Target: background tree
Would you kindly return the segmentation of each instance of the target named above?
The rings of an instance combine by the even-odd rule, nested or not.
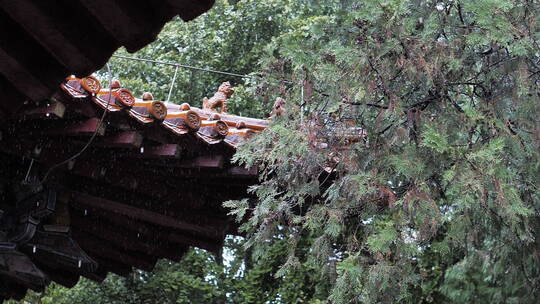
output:
[[[245,228],[256,254],[268,246],[269,236],[279,231],[289,238],[289,256],[280,273],[303,266],[309,261],[298,258],[295,246],[306,234],[312,237],[310,258],[318,262],[322,273],[331,274],[336,260],[335,283],[329,299],[336,303],[406,302],[493,302],[532,303],[539,295],[539,164],[539,97],[540,71],[538,15],[540,7],[537,1],[501,1],[495,0],[455,1],[396,0],[366,1],[335,1],[333,11],[300,19],[297,26],[275,38],[266,48],[268,56],[264,58],[268,77],[284,77],[293,81],[287,95],[289,115],[242,147],[236,158],[240,163],[259,166],[262,171],[260,184],[252,189],[258,197],[256,202],[226,202],[227,206],[235,208],[234,214],[247,214]],[[351,132],[362,139],[351,145]],[[328,169],[334,169],[329,179]],[[287,69],[272,68],[282,65]]]
[[[261,117],[266,117],[273,103],[268,93],[260,90],[254,91],[250,85],[259,82],[257,64],[264,52],[264,48],[273,37],[287,29],[291,11],[291,1],[230,1],[216,1],[215,6],[206,14],[189,23],[176,19],[166,25],[156,41],[133,55],[137,57],[177,63],[203,68],[240,74],[249,74],[253,78],[242,78],[187,69],[179,68],[170,101],[177,103],[187,102],[200,107],[203,97],[212,96],[221,82],[229,81],[237,88],[230,103],[229,111],[238,115]],[[140,96],[145,91],[153,92],[156,99],[166,100],[175,72],[175,67],[112,58],[110,62],[114,76],[120,79],[124,86],[134,90],[135,96]],[[120,50],[116,55],[133,56],[125,51]],[[101,74],[106,76],[106,69],[102,69]]]
[[[153,273],[140,273],[125,279],[112,276],[99,286],[84,280],[71,292],[53,285],[40,300],[79,303],[163,301],[219,303],[324,303],[376,303],[380,302],[439,303],[534,303],[539,296],[540,164],[540,34],[538,22],[540,2],[527,0],[405,0],[321,0],[222,1],[203,17],[186,24],[176,21],[168,24],[156,42],[134,56],[177,62],[255,76],[247,79],[233,79],[216,74],[179,70],[172,101],[199,105],[202,97],[211,95],[220,82],[231,79],[238,88],[229,108],[236,114],[266,118],[276,96],[286,98],[288,114],[275,120],[272,126],[240,149],[235,158],[239,163],[260,168],[260,184],[251,189],[258,199],[225,203],[242,224],[247,240],[228,240],[223,266],[205,251],[193,250],[180,265],[162,261]],[[138,95],[151,90],[157,98],[166,99],[174,68],[112,59],[113,73]]]

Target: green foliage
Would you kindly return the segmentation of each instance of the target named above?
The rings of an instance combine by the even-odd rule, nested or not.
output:
[[[136,271],[126,278],[111,274],[100,285],[84,278],[73,288],[68,289],[54,283],[42,294],[30,292],[24,300],[31,303],[51,304],[74,303],[78,304],[133,303],[141,304],[162,303],[322,303],[328,293],[329,284],[319,279],[313,267],[305,266],[278,278],[276,274],[284,262],[284,258],[287,253],[287,240],[282,237],[266,249],[260,260],[254,262],[244,250],[244,239],[231,237],[227,239],[223,256],[225,262],[220,261],[216,256],[202,250],[193,249],[188,252],[181,262],[175,263],[165,260],[159,261],[152,272]]]
[[[259,166],[261,182],[252,188],[258,199],[249,208],[242,227],[249,237],[248,245],[256,253],[272,243],[276,232],[285,235],[290,243],[288,256],[294,257],[298,249],[295,245],[307,235],[312,238],[307,259],[287,259],[280,274],[316,262],[321,275],[334,284],[329,300],[336,303],[421,302],[441,302],[532,303],[540,294],[538,249],[540,193],[538,117],[540,109],[539,3],[534,1],[481,0],[477,1],[368,0],[331,2],[321,10],[320,6],[290,23],[290,29],[272,40],[265,48],[266,56],[261,61],[265,78],[292,80],[285,93],[289,115],[274,122],[272,127],[240,149],[234,158],[241,164]],[[359,131],[350,126],[361,127],[368,135],[354,144],[343,139],[344,130]],[[337,263],[332,273],[327,265]]]
[[[204,96],[212,96],[222,82],[229,81],[237,88],[229,104],[229,112],[239,115],[255,117],[266,117],[270,111],[275,93],[269,90],[268,85],[256,75],[259,58],[264,55],[264,49],[273,36],[280,34],[287,27],[289,15],[296,13],[291,10],[290,3],[295,1],[238,1],[235,5],[226,0],[217,1],[212,10],[191,22],[186,23],[178,18],[167,24],[155,42],[133,55],[129,54],[124,50],[120,50],[117,55],[130,56],[176,63],[203,68],[240,74],[252,74],[250,79],[181,68],[178,71],[170,101],[179,104],[185,102],[200,107]],[[172,66],[159,65],[116,58],[112,58],[109,63],[114,77],[119,79],[125,87],[132,89],[135,96],[141,96],[144,91],[151,91],[156,99],[167,100],[176,69]],[[107,68],[98,72],[107,79]]]
[[[200,250],[191,250],[179,264],[163,260],[158,262],[153,272],[149,273],[135,270],[131,276],[125,278],[110,274],[103,283],[99,284],[83,279],[72,289],[67,289],[53,283],[42,295],[33,294],[26,298],[33,303],[51,304],[55,303],[87,303],[91,304],[110,303],[154,303],[158,302],[163,303],[223,303],[225,295],[217,286],[215,280],[210,280],[206,278],[219,275],[221,269],[215,261],[213,256]]]

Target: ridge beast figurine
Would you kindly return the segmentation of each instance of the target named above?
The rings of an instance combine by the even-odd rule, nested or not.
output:
[[[270,114],[270,119],[272,119],[276,117],[281,116],[286,113],[286,102],[283,98],[279,97],[277,97],[272,108],[272,110]]]
[[[227,100],[234,94],[234,90],[229,82],[223,82],[219,87],[217,92],[215,93],[213,97],[209,98],[204,97],[203,102],[203,110],[208,110],[216,112],[220,113],[227,113]],[[217,108],[220,108],[219,112],[217,110]]]

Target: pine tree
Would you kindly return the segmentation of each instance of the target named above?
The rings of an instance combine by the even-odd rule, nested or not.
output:
[[[255,253],[264,251],[276,233],[282,233],[289,238],[289,256],[280,273],[286,273],[303,265],[295,246],[304,235],[312,236],[310,258],[318,263],[321,274],[336,280],[329,299],[334,303],[422,302],[531,303],[539,296],[539,215],[540,77],[539,28],[540,4],[536,1],[496,0],[454,1],[398,0],[366,1],[325,1],[326,9],[300,17],[289,31],[273,39],[263,60],[267,79],[286,79],[292,82],[286,89],[288,116],[275,120],[272,127],[256,137],[236,155],[237,162],[261,169],[260,184],[251,188],[258,200],[225,203],[237,214],[246,214],[244,228]]]

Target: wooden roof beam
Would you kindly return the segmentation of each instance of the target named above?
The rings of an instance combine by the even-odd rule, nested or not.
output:
[[[214,238],[223,236],[223,232],[219,231],[212,227],[206,227],[200,226],[154,212],[115,202],[81,193],[73,193],[73,201],[80,204],[108,211],[118,215],[126,216],[156,225],[170,228],[210,237]]]
[[[167,258],[176,261],[185,253],[186,248],[177,248],[173,249],[165,244],[159,244],[155,242],[155,236],[136,233],[126,230],[122,227],[110,225],[101,221],[92,220],[88,217],[82,217],[73,217],[72,225],[77,229],[88,233],[92,235],[106,240],[115,243],[124,250],[141,252],[141,253],[159,258]]]
[[[224,155],[216,154],[210,154],[208,155],[201,155],[193,157],[184,156],[180,157],[176,160],[169,160],[165,162],[156,162],[152,164],[159,170],[168,169],[208,169],[222,169],[226,162],[226,158]],[[187,174],[191,171],[187,170],[183,172]],[[166,175],[171,176],[167,172]]]
[[[107,169],[104,175],[100,175],[103,171],[105,167],[98,167],[94,169],[90,166],[84,171],[77,169],[80,173],[76,172],[77,176],[73,175],[69,177],[70,181],[69,187],[78,191],[101,197],[122,203],[136,206],[156,212],[165,214],[182,216],[184,212],[197,213],[197,217],[200,217],[200,213],[208,214],[210,210],[202,209],[206,204],[207,198],[213,198],[211,188],[197,187],[193,185],[178,184],[176,188],[167,185],[166,181],[154,178],[150,176],[146,178],[127,173],[118,175],[114,168]],[[225,222],[216,220],[212,221],[208,220],[209,225],[220,226]],[[190,191],[180,191],[183,187],[192,188]],[[153,204],[149,204],[149,202],[157,202]],[[117,180],[114,176],[118,176]]]
[[[44,99],[48,94],[49,90],[36,78],[28,71],[20,65],[20,63],[4,50],[0,47],[0,73],[4,75],[14,86],[19,92],[24,92],[30,99],[37,101]],[[31,90],[27,90],[30,86]]]
[[[32,107],[24,111],[18,115],[19,119],[24,120],[52,119],[59,118],[63,118],[66,109],[64,104],[57,101],[53,101],[41,107]]]
[[[106,182],[112,185],[129,191],[146,195],[183,206],[196,209],[204,207],[209,199],[214,199],[229,194],[233,196],[245,194],[248,185],[257,183],[256,176],[233,176],[223,171],[216,172],[210,168],[185,169],[158,167],[153,164],[137,164],[121,162],[117,160],[113,163],[101,163],[95,162],[81,163],[82,160],[75,163],[74,174]],[[86,169],[82,174],[77,167],[79,163]],[[99,179],[95,177],[97,173],[102,173],[101,168],[106,169]],[[191,191],[177,191],[186,188]]]
[[[19,24],[40,43],[43,47],[47,49],[49,53],[71,70],[84,71],[88,71],[92,70],[92,62],[84,56],[84,50],[79,49],[61,30],[64,28],[57,26],[49,26],[55,24],[55,20],[45,11],[37,5],[40,1],[16,0],[18,1],[0,1],[0,7],[14,20]],[[79,57],[72,56],[79,53]]]
[[[176,135],[159,125],[155,124],[154,125],[144,130],[143,135],[145,139],[151,141],[162,144],[178,144],[182,146],[189,147],[189,153],[204,153],[207,149],[201,141],[197,139],[194,135],[189,133],[182,135]]]
[[[79,0],[82,5],[97,18],[107,31],[112,35],[123,45],[124,45],[128,51],[133,52],[154,40],[162,27],[155,25],[160,23],[148,18],[148,14],[152,14],[153,6],[142,1],[135,2],[118,0]],[[148,35],[150,30],[153,35]]]
[[[136,131],[120,131],[120,132],[105,136],[96,140],[94,144],[95,147],[115,148],[136,149],[140,148],[143,142],[144,137],[140,132]]]
[[[151,271],[157,261],[156,258],[133,252],[127,252],[118,248],[112,243],[99,239],[77,230],[73,230],[72,233],[77,242],[85,249],[90,256],[96,256],[127,264],[146,271]]]
[[[54,136],[91,136],[95,133],[99,136],[103,136],[105,133],[106,125],[105,123],[101,123],[99,118],[94,117],[86,120],[69,123],[62,127],[54,128],[45,132],[47,135]]]
[[[67,69],[59,64],[57,60],[49,55],[47,51],[38,43],[16,22],[7,14],[2,10],[0,10],[0,28],[5,29],[0,36],[0,73],[4,75],[18,91],[25,95],[34,101],[38,102],[48,98],[50,93],[58,88],[56,84],[50,83],[50,78],[55,78],[64,77],[69,73]],[[15,4],[19,4],[19,1],[9,1]]]
[[[67,108],[67,114],[76,114],[85,117],[89,118],[93,117],[97,117],[99,112],[97,108],[93,104],[84,99],[78,99],[72,98],[62,91],[58,89],[53,95],[52,100],[56,100],[64,104]]]
[[[168,167],[183,168],[190,168],[194,169],[205,168],[222,168],[225,162],[225,159],[223,155],[203,155],[199,156],[189,159],[183,159],[179,161],[174,163],[170,163],[167,165]]]
[[[222,246],[223,239],[209,240],[204,238],[191,236],[157,226],[137,220],[124,217],[113,216],[111,217],[109,212],[97,209],[86,210],[86,216],[84,210],[72,209],[72,214],[77,214],[78,217],[88,217],[96,221],[109,223],[114,226],[118,226],[125,230],[128,230],[135,234],[139,234],[153,239],[153,241],[159,243],[164,242],[172,244],[178,244],[182,246],[191,246],[207,250],[211,252],[218,252]]]
[[[126,157],[144,158],[163,159],[175,158],[179,158],[182,151],[182,146],[175,144],[161,144],[163,145],[151,146],[146,146],[144,145],[140,147],[140,153],[136,154],[127,154]]]

